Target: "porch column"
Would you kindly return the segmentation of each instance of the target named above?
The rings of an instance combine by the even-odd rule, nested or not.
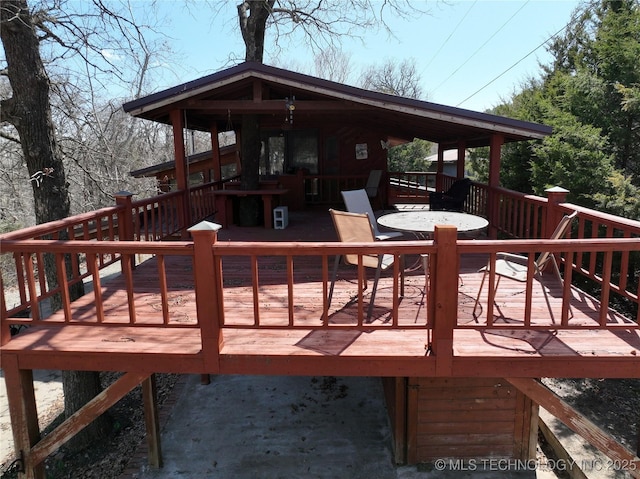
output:
[[[187,172],[185,146],[184,129],[185,127],[184,110],[171,110],[170,116],[173,132],[175,168],[177,188],[182,194],[179,199],[180,203],[177,213],[179,223],[182,234],[182,239],[187,239],[188,235],[186,229],[191,223],[189,201],[188,178]]]
[[[457,157],[457,165],[456,177],[459,179],[464,178],[465,174],[465,170],[466,148],[466,142],[462,140],[458,142]]]
[[[497,239],[497,227],[499,216],[499,209],[498,196],[495,192],[494,189],[500,186],[500,174],[501,152],[501,147],[504,142],[504,136],[500,134],[493,134],[491,138],[490,142],[488,190],[487,207],[487,216],[489,223],[489,239]]]
[[[445,150],[442,144],[438,144],[437,162],[436,179],[436,183],[435,187],[436,191],[443,191],[443,182],[442,175],[444,171],[444,152]]]
[[[171,110],[170,116],[173,132],[174,148],[175,170],[177,186],[178,190],[184,191],[187,187],[186,160],[184,130],[185,126],[184,115],[184,110]]]
[[[208,173],[208,181],[218,181],[222,180],[221,164],[220,149],[217,124],[212,124],[210,129],[212,149],[212,162],[213,178]]]

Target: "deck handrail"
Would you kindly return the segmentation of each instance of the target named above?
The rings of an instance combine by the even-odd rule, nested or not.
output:
[[[565,201],[566,194],[556,192],[547,198],[474,184],[472,190],[479,200],[472,199],[466,206],[488,205],[487,195],[492,194],[498,199],[491,204],[497,205],[491,226],[514,240],[475,242],[472,246],[458,241],[458,250],[466,252],[468,248],[476,248],[478,253],[494,256],[499,250],[534,254],[543,245],[558,254],[561,261],[570,258],[571,269],[565,268],[565,275],[575,278],[579,275],[592,282],[602,294],[605,316],[611,294],[619,295],[637,306],[640,289],[636,272],[639,255],[640,221],[634,221],[571,204]],[[123,259],[122,254],[132,259],[131,249],[142,255],[148,248],[147,242],[155,242],[158,249],[149,254],[163,256],[173,248],[159,243],[171,230],[166,226],[172,217],[170,212],[179,209],[180,191],[148,199],[132,202],[130,194],[122,196],[118,205],[61,220],[0,235],[0,247],[6,263],[13,263],[19,291],[18,303],[8,306],[4,297],[4,289],[10,286],[6,276],[0,278],[0,284],[3,288],[2,314],[4,318],[28,311],[37,315],[33,307],[54,294],[61,294],[61,289],[55,285],[49,290],[43,271],[49,247],[56,243],[55,252],[65,250],[72,259],[67,265],[66,285],[72,285]],[[386,242],[382,245],[360,246],[360,250],[354,245],[332,245],[328,243],[234,243],[215,244],[211,251],[220,256],[233,254],[259,257],[261,253],[278,255],[278,248],[284,248],[282,256],[330,256],[339,251],[396,253],[414,254],[417,248],[431,248],[423,243],[419,246],[406,242]],[[577,221],[561,247],[571,248],[560,251],[557,245],[541,239],[555,226],[561,215],[575,210],[579,212]],[[210,193],[217,187],[214,183],[191,189],[197,205],[192,214],[195,219],[211,212]],[[7,261],[5,253],[13,253],[13,258]],[[97,257],[86,262],[87,253]],[[52,238],[54,243],[46,243],[45,238]],[[157,218],[148,212],[159,212]],[[148,221],[140,221],[143,214]],[[129,223],[129,230],[121,227]]]
[[[163,259],[173,255],[195,255],[194,243],[189,241],[147,243],[119,241],[88,241],[84,240],[68,241],[44,240],[1,240],[0,245],[2,251],[13,254],[22,266],[22,279],[25,284],[24,296],[21,301],[31,307],[33,313],[40,301],[54,294],[63,294],[68,282],[62,275],[58,275],[62,281],[51,290],[42,289],[37,279],[44,264],[37,259],[47,254],[53,255],[59,268],[63,263],[62,258],[66,253],[86,257],[87,269],[96,285],[100,284],[97,257],[104,254],[119,255],[125,258],[135,254],[154,255],[160,267],[159,278],[160,283],[164,274]],[[225,257],[242,256],[249,258],[255,304],[260,302],[260,278],[257,274],[260,258],[273,257],[284,257],[288,273],[283,277],[291,292],[295,284],[293,277],[294,257],[313,257],[322,259],[323,281],[325,289],[328,281],[328,265],[335,255],[350,253],[363,255],[384,253],[398,256],[404,254],[429,254],[435,262],[445,246],[436,241],[393,241],[370,243],[308,242],[212,242],[210,247],[211,261],[220,266],[221,277],[216,279],[222,292],[221,300],[224,305],[224,270],[222,266]],[[628,290],[623,292],[620,287],[611,281],[612,271],[611,265],[613,255],[640,251],[640,243],[634,238],[604,238],[600,239],[527,240],[492,241],[488,240],[458,240],[446,245],[459,256],[467,254],[486,254],[494,261],[498,251],[518,252],[533,255],[542,251],[547,251],[561,255],[562,259],[577,257],[577,255],[596,252],[604,256],[606,273],[603,278],[601,319],[608,316],[608,298],[610,293],[622,294],[633,302],[638,303],[638,293]],[[609,324],[605,321],[591,325],[573,325],[564,320],[561,324],[545,324],[544,329],[554,330],[581,327],[603,328],[618,327],[637,327],[637,323],[620,325]],[[212,288],[210,276],[203,285],[197,282],[197,270],[204,260],[194,256],[196,293],[201,286],[203,297]],[[122,261],[122,273],[127,279],[128,288],[133,289],[131,262]],[[457,281],[458,271],[448,263],[445,272],[440,273],[437,281],[450,276]],[[11,322],[17,324],[29,324],[40,319],[37,314],[31,318],[11,318]],[[65,322],[69,322],[71,306],[67,296],[63,302]],[[454,327],[513,327],[487,323]],[[8,322],[11,314],[16,308],[8,310],[3,307],[3,323]],[[374,328],[378,326],[364,324],[360,318],[358,328]],[[255,318],[251,327],[260,327],[259,318]],[[283,327],[294,327],[295,318]],[[433,278],[431,287],[435,291],[437,285]],[[220,326],[233,326],[221,320]],[[156,326],[163,327],[167,326],[166,321]],[[565,275],[570,274],[571,269],[565,269]],[[330,327],[325,321],[320,327]],[[436,303],[439,298],[429,298]],[[166,292],[166,284],[160,288]],[[162,304],[166,308],[166,296]],[[136,323],[133,316],[131,324]]]
[[[93,293],[96,297],[96,308],[102,309],[100,293],[101,277],[101,259],[105,257],[116,257],[122,260],[112,274],[121,273],[127,278],[127,293],[131,296],[133,289],[132,277],[134,263],[131,259],[137,255],[150,257],[155,255],[158,266],[158,278],[162,282],[165,277],[164,259],[171,255],[193,255],[193,242],[94,241],[90,240],[10,240],[0,239],[0,251],[12,254],[18,283],[16,286],[17,304],[9,305],[6,289],[2,288],[0,313],[2,318],[3,340],[8,337],[3,334],[9,327],[9,317],[12,325],[27,325],[37,323],[45,316],[42,312],[43,302],[57,295],[61,298],[60,304],[64,314],[64,323],[69,323],[71,319],[71,302],[69,287],[88,278],[93,282]],[[45,257],[55,265],[57,282],[51,284],[45,280]],[[166,297],[167,283],[159,285],[163,295],[162,310],[166,311]],[[68,256],[74,259],[71,271],[65,260]],[[131,323],[135,323],[135,315],[132,310]],[[4,282],[0,281],[0,286],[4,286]]]

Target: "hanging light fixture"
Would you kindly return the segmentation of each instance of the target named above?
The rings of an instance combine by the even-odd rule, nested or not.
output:
[[[286,100],[285,107],[287,111],[287,115],[285,118],[285,122],[289,121],[289,124],[293,124],[293,113],[295,109],[295,96],[291,96],[291,101],[288,96],[284,99]]]

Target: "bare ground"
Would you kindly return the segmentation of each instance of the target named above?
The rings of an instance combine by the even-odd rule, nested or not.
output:
[[[144,441],[145,433],[141,391],[139,386],[108,411],[114,420],[114,429],[108,438],[100,444],[96,444],[78,453],[72,453],[63,448],[46,460],[47,478],[52,479],[115,479],[121,477],[140,444]],[[638,424],[640,420],[640,379],[544,379],[544,383],[557,394],[596,424],[632,451],[638,451]],[[171,401],[166,402],[180,377],[172,374],[157,374],[158,400],[162,411],[163,404],[167,403],[166,408],[171,408]],[[107,384],[118,376],[112,373],[103,373],[103,382]],[[16,473],[10,471],[2,475],[2,479],[12,479],[17,477]],[[62,416],[49,418],[54,426],[62,421]],[[542,454],[549,456],[554,454],[542,444]],[[51,429],[51,425],[45,432]]]

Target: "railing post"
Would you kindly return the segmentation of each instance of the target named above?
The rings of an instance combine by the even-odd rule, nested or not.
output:
[[[562,218],[563,212],[559,207],[559,204],[566,202],[566,198],[569,191],[561,187],[556,186],[545,190],[548,201],[548,207],[544,226],[545,228],[543,234],[545,238],[549,238]]]
[[[436,360],[436,376],[449,376],[452,370],[453,350],[453,333],[457,323],[458,293],[459,257],[457,251],[457,229],[452,225],[435,226],[434,239],[434,244],[437,248],[435,259],[431,265],[429,279],[433,293],[433,327],[432,350]]]
[[[197,318],[201,333],[201,338],[205,369],[204,374],[217,373],[219,369],[219,351],[223,340],[221,328],[223,321],[222,275],[220,269],[220,263],[216,260],[212,246],[217,240],[217,232],[221,229],[221,225],[209,222],[203,221],[188,229],[194,241],[194,256],[193,260],[195,287]]]
[[[116,203],[120,208],[118,212],[118,237],[120,241],[134,241],[134,227],[132,209],[132,199],[133,193],[126,191],[121,191],[114,194],[116,201]],[[135,269],[135,255],[131,255],[130,258],[131,267]],[[101,227],[101,225],[97,225],[97,229]],[[127,257],[123,256],[123,261]]]
[[[134,238],[133,231],[132,199],[133,193],[125,191],[121,191],[114,194],[117,206],[121,207],[118,213],[118,236],[121,241],[133,241]]]

